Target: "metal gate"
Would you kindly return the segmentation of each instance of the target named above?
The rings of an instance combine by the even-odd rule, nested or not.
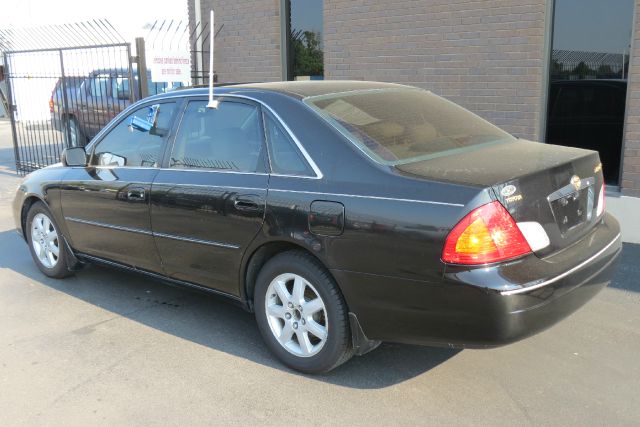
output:
[[[109,121],[138,97],[139,89],[137,72],[132,62],[131,47],[108,21],[99,20],[90,22],[17,30],[0,30],[0,50],[4,51],[3,58],[9,108],[7,112],[11,121],[17,172],[22,175],[51,164],[59,162],[62,150],[67,147],[84,145]]]
[[[186,84],[208,84],[209,77],[207,49],[210,31],[208,23],[190,22],[178,20],[157,20],[149,27],[146,36],[135,40],[135,47],[128,43],[107,20],[24,29],[0,30],[0,49],[3,58],[5,81],[0,84],[0,98],[7,97],[7,114],[11,119],[17,173],[22,175],[59,161],[62,150],[67,147],[84,145],[110,120],[131,103],[147,96],[173,90]],[[153,82],[147,68],[148,50],[151,55],[159,51],[186,52],[191,58],[189,82]],[[133,46],[136,56],[131,55]]]

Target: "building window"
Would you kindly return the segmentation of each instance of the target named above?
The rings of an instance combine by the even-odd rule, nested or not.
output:
[[[607,184],[618,185],[621,171],[621,159],[630,48],[634,11],[634,0],[619,0],[611,3],[598,0],[556,0],[554,9],[552,51],[550,61],[550,80],[548,96],[546,142],[554,144],[579,147],[598,151],[602,162],[604,177]]]
[[[284,25],[282,26],[286,45],[285,50],[286,79],[291,80],[320,80],[324,78],[323,39],[322,35],[323,25],[323,0],[282,0],[284,8]]]

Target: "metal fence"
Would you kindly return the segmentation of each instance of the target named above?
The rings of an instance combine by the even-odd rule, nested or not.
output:
[[[552,80],[569,80],[592,79],[627,79],[629,64],[629,55],[597,52],[574,51],[564,50],[553,50],[552,54],[551,69],[551,76]]]
[[[131,60],[131,47],[108,21],[93,21],[69,25],[58,25],[18,30],[0,30],[0,37],[7,89],[8,106],[12,129],[17,173],[24,174],[59,161],[61,151],[66,147],[83,145],[92,137],[113,117],[135,99],[133,66]]]
[[[85,22],[24,29],[0,30],[0,50],[5,74],[7,113],[11,120],[17,173],[21,175],[58,162],[63,148],[84,145],[114,117],[134,101],[150,95],[167,92],[183,85],[208,84],[208,54],[209,24],[196,23],[190,26],[187,21],[171,20],[156,21],[148,25],[146,37],[137,39],[133,47],[106,19]],[[148,62],[156,52],[183,51],[191,59],[190,74],[186,80],[177,82],[153,82]]]

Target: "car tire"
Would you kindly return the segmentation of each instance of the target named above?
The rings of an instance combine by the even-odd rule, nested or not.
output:
[[[74,117],[70,117],[65,121],[64,134],[64,138],[66,142],[66,147],[71,148],[76,147],[80,147],[86,145],[87,139],[81,130],[76,119]]]
[[[315,374],[328,372],[350,359],[353,353],[347,306],[337,285],[329,273],[316,259],[301,251],[287,251],[274,256],[261,269],[257,277],[254,295],[255,314],[259,330],[269,349],[287,366],[302,372]]]
[[[36,202],[29,209],[26,222],[25,233],[32,257],[37,266],[46,276],[59,279],[67,277],[73,274],[69,268],[68,255],[68,249],[57,223],[44,203],[40,202]]]

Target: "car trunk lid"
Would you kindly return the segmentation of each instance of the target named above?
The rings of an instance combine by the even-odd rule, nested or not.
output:
[[[538,222],[548,235],[549,244],[543,248],[536,248],[535,253],[540,256],[545,256],[570,246],[588,233],[595,225],[599,219],[596,214],[598,198],[603,182],[600,159],[597,152],[568,147],[556,146],[520,140],[501,143],[481,145],[452,154],[418,162],[395,166],[402,173],[425,178],[463,183],[492,188],[497,198],[518,223]]]

